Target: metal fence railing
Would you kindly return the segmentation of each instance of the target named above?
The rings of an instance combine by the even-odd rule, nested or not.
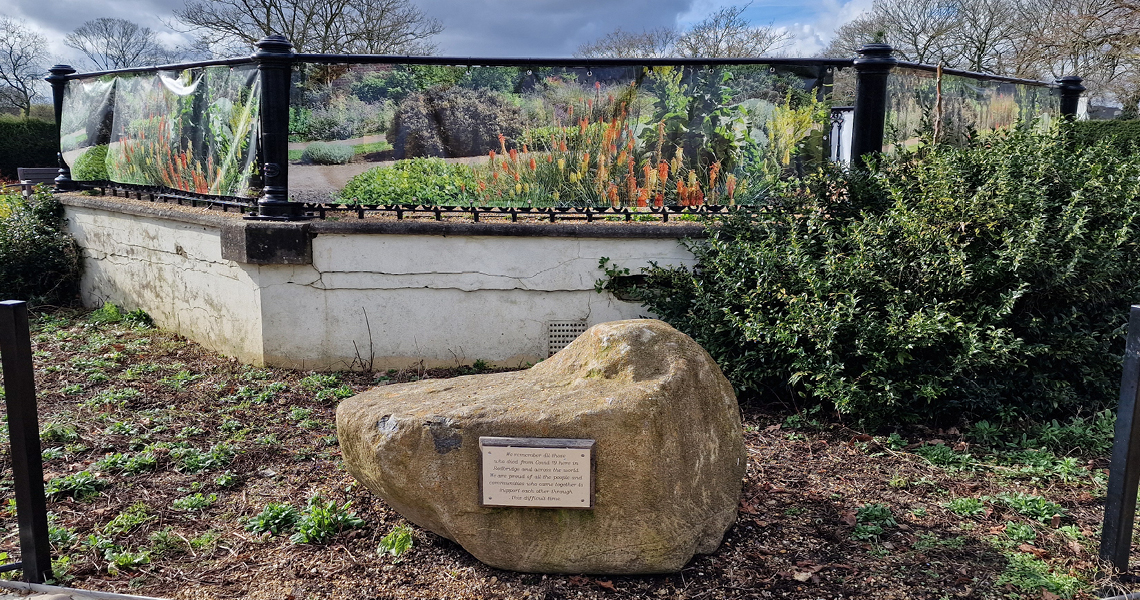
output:
[[[964,137],[968,131],[1007,126],[1014,122],[1074,113],[1081,89],[1079,77],[1050,83],[963,72],[896,61],[885,43],[864,46],[857,59],[493,59],[292,53],[291,43],[279,35],[262,39],[252,57],[81,74],[62,64],[51,70],[61,148],[58,190],[90,187],[254,211],[259,219],[299,219],[334,211],[448,214],[524,214],[589,219],[609,211],[611,217],[723,211],[766,204],[768,191],[780,179],[827,160],[848,160],[910,144],[931,127],[946,140]]]

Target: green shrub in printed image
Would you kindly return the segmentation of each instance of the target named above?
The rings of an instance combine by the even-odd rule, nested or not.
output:
[[[99,145],[89,148],[75,160],[71,169],[72,179],[76,181],[105,181],[109,179],[107,168],[107,145]]]
[[[312,142],[304,151],[301,158],[304,161],[319,165],[342,165],[348,163],[353,157],[355,153],[352,146],[340,144],[333,144],[321,142]]]

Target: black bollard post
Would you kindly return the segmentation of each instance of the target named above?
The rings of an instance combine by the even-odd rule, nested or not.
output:
[[[853,120],[851,157],[854,166],[863,166],[861,161],[865,155],[882,153],[887,104],[887,79],[892,69],[897,65],[898,61],[891,56],[893,49],[890,45],[883,43],[866,44],[857,50],[861,57],[854,59],[854,66],[856,70],[856,99]]]
[[[1121,573],[1128,571],[1133,526],[1140,474],[1140,405],[1136,399],[1140,391],[1140,305],[1132,305],[1130,313],[1125,348],[1119,406],[1115,428],[1100,549],[1100,557],[1109,562]]]
[[[1076,76],[1066,76],[1056,80],[1056,84],[1060,91],[1061,98],[1060,107],[1061,114],[1072,119],[1076,118],[1079,105],[1080,96],[1086,89],[1082,84],[1083,78]]]
[[[61,135],[62,112],[65,89],[70,75],[76,73],[75,69],[68,65],[55,65],[49,69],[49,75],[44,78],[51,85],[53,96],[54,112],[56,124],[56,141],[58,146]],[[54,181],[55,185],[55,191],[71,191],[77,189],[71,178],[71,172],[62,155],[62,151],[57,151],[57,158],[59,169],[58,175]]]
[[[26,582],[41,583],[51,576],[51,561],[36,399],[28,315],[26,303],[21,301],[0,301],[0,357],[4,374],[5,402],[7,410],[21,555],[21,564]]]

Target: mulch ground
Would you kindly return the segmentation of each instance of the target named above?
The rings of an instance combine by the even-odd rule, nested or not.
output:
[[[412,526],[414,546],[398,557],[378,550],[379,541],[404,520],[344,472],[335,436],[336,398],[377,385],[473,373],[476,367],[379,373],[340,373],[330,378],[297,371],[244,366],[168,332],[123,324],[93,324],[81,313],[59,312],[37,318],[33,331],[46,480],[57,480],[86,471],[101,481],[88,497],[53,496],[49,503],[59,582],[72,587],[176,598],[355,599],[419,598],[524,599],[601,598],[1093,598],[1107,590],[1095,570],[1105,490],[1105,456],[1013,462],[974,445],[959,430],[906,430],[893,437],[875,436],[783,407],[745,405],[742,409],[750,462],[737,521],[715,554],[695,557],[680,573],[664,576],[610,577],[511,573],[484,566],[452,542]],[[301,510],[312,496],[335,500],[366,521],[320,545],[292,543],[287,535],[256,534],[244,526],[270,502],[289,503]],[[2,510],[0,550],[19,555],[14,506]],[[142,455],[154,456],[154,465],[126,472],[123,461]],[[0,464],[4,494],[13,497],[6,446]],[[188,509],[185,497],[206,497],[207,505]],[[964,497],[978,502],[954,511],[951,502]],[[123,521],[133,505],[137,523]],[[210,458],[188,463],[187,454]],[[922,451],[939,445],[941,454]]]

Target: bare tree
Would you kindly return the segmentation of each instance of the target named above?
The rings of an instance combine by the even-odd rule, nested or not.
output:
[[[176,17],[211,46],[241,44],[251,46],[265,35],[280,34],[291,40],[297,52],[334,53],[371,53],[384,54],[407,53],[427,54],[435,50],[430,38],[443,30],[440,22],[425,15],[409,0],[189,0],[181,10],[175,11]]]
[[[40,83],[45,73],[48,60],[47,45],[46,39],[22,22],[5,17],[0,17],[0,107],[19,109],[25,117],[30,115],[32,105],[39,96]]]
[[[154,31],[128,20],[115,18],[98,18],[84,23],[65,37],[65,44],[84,53],[98,68],[107,70],[147,65],[164,64],[177,61],[180,57],[179,51],[166,48],[158,42]]]
[[[886,26],[869,13],[860,15],[838,28],[829,45],[820,52],[818,56],[827,57],[846,58],[854,56],[859,48],[868,43],[885,40],[886,34]]]
[[[790,33],[771,26],[754,26],[741,16],[749,5],[723,8],[686,31],[680,32],[675,29],[662,28],[635,33],[624,31],[620,28],[592,42],[579,46],[575,54],[580,57],[634,58],[655,58],[671,56],[716,58],[762,56],[786,46],[792,38]]]
[[[694,26],[690,30],[683,34],[676,44],[678,54],[685,57],[707,57],[711,58],[732,57],[751,57],[762,56],[787,45],[792,37],[790,33],[771,26],[753,26],[741,16],[749,5],[723,8]]]
[[[580,45],[574,55],[580,57],[603,58],[659,58],[669,56],[680,35],[676,29],[664,28],[643,31],[639,33],[628,32],[619,28],[593,42]]]

